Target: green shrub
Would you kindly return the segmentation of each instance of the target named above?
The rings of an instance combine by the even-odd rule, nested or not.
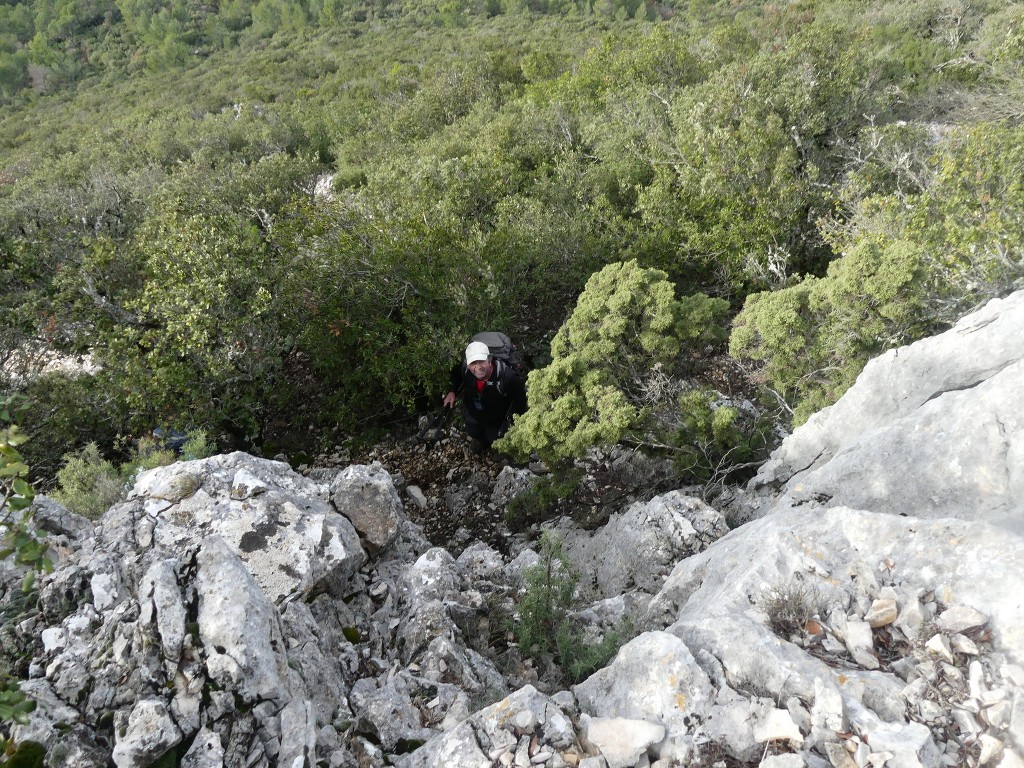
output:
[[[829,234],[841,256],[830,264],[825,277],[807,277],[775,292],[751,295],[734,323],[729,350],[734,357],[756,363],[765,383],[793,405],[795,423],[801,423],[815,411],[836,401],[853,383],[868,360],[886,350],[921,339],[952,324],[975,305],[1024,286],[1024,185],[1018,169],[1024,160],[1024,129],[984,125],[951,133],[929,159],[936,172],[921,193],[880,195],[860,201],[850,221]]]
[[[123,479],[111,462],[103,458],[96,443],[89,443],[82,450],[64,455],[65,464],[57,474],[58,487],[49,495],[75,513],[91,519],[98,519],[114,504],[123,499],[125,494]]]
[[[215,454],[217,449],[215,445],[211,443],[207,434],[204,430],[199,429],[195,429],[187,432],[188,438],[182,447],[179,460],[186,461],[207,458]]]
[[[607,634],[597,643],[587,642],[581,629],[571,620],[569,613],[573,605],[578,576],[564,552],[561,539],[547,530],[541,537],[541,561],[524,572],[526,589],[517,604],[518,620],[514,626],[514,634],[524,656],[554,655],[564,675],[573,682],[578,682],[606,664],[615,654],[628,633],[628,627]]]
[[[65,454],[81,448],[88,442],[94,442],[104,450],[112,449],[119,433],[128,429],[128,417],[110,394],[114,383],[103,375],[71,375],[63,373],[48,373],[28,383],[22,391],[26,398],[27,407],[20,423],[32,440],[26,447],[26,457],[32,468],[33,476],[40,481],[52,481],[63,464]]]
[[[721,395],[716,392],[689,387],[681,393],[678,399],[680,426],[671,440],[675,450],[675,463],[683,482],[715,487],[740,470],[756,466],[765,458],[770,447],[772,424],[770,419],[748,413],[735,406],[720,403]]]
[[[571,497],[582,479],[582,472],[578,470],[568,470],[542,477],[531,485],[527,490],[515,497],[509,502],[505,514],[506,521],[513,530],[524,530],[534,524],[546,521],[555,516],[560,502]]]
[[[134,442],[127,460],[118,467],[103,457],[97,445],[92,442],[79,451],[65,454],[63,467],[57,474],[58,487],[50,495],[74,513],[93,519],[100,517],[114,504],[123,499],[134,484],[139,474],[147,470],[174,463],[179,457],[154,437],[146,436]],[[182,448],[180,459],[185,460],[204,458],[213,454],[213,450],[204,431],[193,430]]]
[[[614,444],[625,438],[642,441],[646,418],[642,383],[650,369],[659,364],[675,367],[683,347],[713,340],[724,333],[716,323],[727,309],[727,302],[700,294],[676,300],[674,288],[663,271],[642,267],[635,261],[612,264],[591,276],[574,310],[552,341],[550,366],[530,372],[528,380],[529,410],[516,420],[497,448],[522,457],[534,452],[551,464],[582,455],[592,446]]]

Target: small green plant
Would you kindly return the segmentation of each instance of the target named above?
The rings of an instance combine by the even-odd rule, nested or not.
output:
[[[0,399],[0,526],[3,530],[3,545],[0,551],[0,559],[13,555],[15,563],[30,567],[22,587],[26,593],[31,589],[35,572],[52,570],[52,563],[46,555],[47,545],[34,529],[31,505],[36,493],[27,480],[29,469],[18,449],[29,439],[12,420],[21,403],[15,395]]]
[[[137,441],[131,451],[129,459],[117,469],[117,473],[122,490],[122,494],[133,486],[139,474],[147,470],[174,463],[177,458],[173,450],[166,448],[155,437],[145,436]],[[100,513],[106,511],[105,507]]]
[[[683,481],[701,484],[712,490],[739,471],[760,465],[770,449],[771,423],[769,419],[753,417],[734,406],[719,403],[720,395],[715,392],[693,388],[683,391],[678,398],[679,426],[669,440],[676,457],[675,463]]]
[[[208,435],[203,429],[195,429],[187,432],[188,438],[181,449],[179,460],[185,461],[201,459],[211,457],[216,451],[216,446],[210,442]]]
[[[118,467],[103,457],[95,443],[89,443],[82,450],[64,455],[64,465],[57,474],[58,488],[50,495],[70,510],[91,519],[97,519],[114,504],[123,499],[141,472],[174,463],[180,457],[154,437],[146,436],[135,442],[126,461]],[[214,449],[203,430],[192,430],[181,449],[180,459],[185,460],[204,458],[212,455]]]
[[[111,462],[103,458],[96,443],[89,443],[79,451],[64,455],[64,465],[57,473],[58,488],[51,493],[52,497],[71,511],[90,519],[97,519],[113,505],[124,497],[124,484],[120,475]]]
[[[564,553],[561,539],[549,532],[545,532],[540,539],[541,549],[541,561],[524,572],[526,590],[518,604],[519,621],[514,628],[517,641],[525,654],[553,652],[556,648],[557,630],[564,622],[572,601],[578,578]]]
[[[578,627],[570,623],[564,623],[559,629],[557,640],[559,661],[567,678],[573,683],[578,683],[606,665],[616,654],[621,646],[632,634],[632,626],[628,621],[615,630],[606,632],[597,643],[588,643]]]
[[[541,536],[541,561],[524,572],[526,589],[518,604],[518,621],[514,626],[514,634],[524,656],[554,654],[564,676],[573,682],[578,682],[606,664],[614,655],[628,634],[628,628],[624,627],[615,632],[608,632],[599,643],[587,643],[582,630],[571,620],[570,613],[573,603],[578,576],[564,552],[561,539],[549,531]]]
[[[15,396],[0,398],[0,524],[3,528],[1,558],[13,557],[14,563],[28,567],[22,583],[22,592],[27,595],[33,587],[37,571],[52,571],[52,564],[47,555],[47,544],[33,528],[32,502],[36,493],[26,479],[29,469],[18,449],[29,439],[19,429],[12,418],[22,404]],[[0,671],[0,720],[3,724],[27,722],[29,713],[35,708],[35,702],[20,692],[19,681]],[[16,754],[13,743],[8,740],[0,738],[4,753]]]
[[[513,530],[524,530],[534,524],[543,522],[555,516],[560,502],[571,497],[579,485],[582,478],[582,471],[574,469],[543,477],[509,502],[505,514],[506,521]]]
[[[7,723],[28,724],[29,714],[35,709],[36,701],[27,698],[19,689],[17,681],[4,674],[0,679],[0,721]]]

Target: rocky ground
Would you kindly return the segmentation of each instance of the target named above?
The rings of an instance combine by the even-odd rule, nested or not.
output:
[[[406,501],[407,512],[432,544],[456,551],[479,539],[500,552],[508,553],[510,536],[536,536],[537,527],[532,520],[510,517],[503,504],[496,504],[492,498],[499,474],[506,468],[528,468],[542,477],[549,474],[542,462],[517,463],[494,449],[474,454],[468,437],[456,422],[441,429],[392,437],[360,452],[349,452],[339,448],[330,454],[318,456],[310,466],[299,469],[310,475],[354,464],[380,463],[394,478]],[[587,529],[598,528],[615,512],[634,501],[648,499],[673,486],[671,465],[657,462],[638,472],[634,461],[623,461],[623,457],[594,454],[574,468],[575,487],[568,496],[548,502],[544,517],[568,516]]]

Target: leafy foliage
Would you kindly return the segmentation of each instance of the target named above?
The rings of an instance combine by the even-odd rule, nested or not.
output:
[[[739,324],[738,353],[764,366],[765,378],[804,413],[837,397],[865,356],[946,320],[1014,283],[1012,192],[1004,215],[999,179],[1013,179],[1018,140],[1011,127],[980,124],[972,130],[1004,132],[1005,161],[979,156],[956,123],[1020,120],[1020,9],[1002,0],[954,13],[934,2],[639,5],[631,0],[288,3],[241,0],[201,7],[186,2],[23,0],[0,6],[0,287],[0,391],[29,393],[33,405],[23,421],[33,472],[52,477],[63,454],[93,441],[109,455],[117,434],[138,434],[157,424],[201,424],[220,442],[252,448],[293,435],[321,438],[387,424],[430,401],[459,342],[483,326],[507,329],[540,368],[550,361],[550,343],[593,274],[608,265],[636,260],[689,292],[724,297],[735,310],[752,291],[796,290],[778,311],[759,298]],[[860,290],[881,290],[890,268],[896,285],[920,285],[928,298],[906,314],[895,297],[859,330]],[[972,245],[937,224],[948,208],[948,227],[981,233],[975,249],[1004,249],[977,270],[937,257],[948,239],[955,253]],[[769,315],[797,326],[782,355],[757,340]],[[43,372],[51,353],[94,360],[100,371],[89,376]],[[837,329],[829,343],[802,333],[809,320]],[[971,225],[965,200],[977,193],[989,219]],[[985,190],[965,183],[972,163],[991,181]],[[630,415],[611,395],[587,406]],[[959,278],[984,290],[942,291]],[[747,340],[756,305],[762,329]]]
[[[869,359],[887,349],[917,340],[956,320],[973,305],[1024,284],[1024,264],[1020,257],[1024,243],[1024,190],[1014,169],[1024,160],[1021,129],[985,127],[965,131],[935,149],[929,163],[937,171],[920,193],[869,196],[859,204],[854,217],[832,235],[842,256],[831,263],[824,277],[807,277],[779,291],[752,295],[735,322],[730,345],[732,355],[757,362],[766,381],[795,404],[796,420],[801,421],[819,408],[836,400],[851,384]]]
[[[580,628],[574,624],[569,615],[578,578],[562,548],[562,542],[552,532],[545,532],[541,538],[541,561],[524,572],[526,590],[517,602],[518,619],[514,625],[515,636],[525,656],[554,654],[563,672],[571,682],[579,682],[606,664],[613,657],[624,640],[627,628],[608,633],[596,643],[586,641]]]
[[[65,506],[71,511],[91,519],[97,519],[111,506],[124,497],[123,483],[114,466],[102,457],[95,443],[91,443],[78,452],[66,455],[64,467],[57,473],[58,488],[51,493],[52,498]]]
[[[31,505],[36,493],[27,480],[29,470],[18,448],[29,439],[12,420],[20,403],[17,397],[10,396],[0,399],[0,477],[0,523],[3,527],[3,548],[0,552],[0,558],[13,557],[16,564],[29,567],[23,587],[26,592],[31,589],[35,571],[52,571],[52,563],[46,555],[47,544],[33,528]]]
[[[675,447],[677,468],[683,482],[701,484],[710,491],[716,491],[728,479],[733,480],[736,472],[758,465],[766,458],[771,445],[772,422],[768,418],[747,412],[735,404],[722,401],[718,393],[697,388],[686,388],[678,397],[678,413],[681,424],[670,442]]]
[[[572,314],[552,341],[552,364],[528,374],[529,411],[518,418],[498,447],[522,455],[537,452],[544,460],[557,461],[582,454],[591,446],[616,443],[625,436],[642,437],[644,414],[640,384],[648,370],[658,364],[672,365],[685,346],[714,339],[722,331],[714,324],[725,312],[726,302],[698,295],[677,300],[665,273],[630,262],[609,265],[591,277]]]
[[[21,592],[28,594],[32,589],[36,573],[40,571],[50,572],[53,566],[47,555],[47,544],[33,527],[32,502],[36,493],[27,480],[28,468],[18,448],[29,440],[13,421],[20,404],[17,397],[0,398],[0,523],[3,539],[0,558],[12,557],[14,563],[26,569]],[[17,680],[10,677],[5,669],[0,669],[0,720],[4,723],[27,723],[29,713],[35,709],[35,701],[27,698],[20,690]],[[5,748],[11,748],[11,743],[1,739]]]

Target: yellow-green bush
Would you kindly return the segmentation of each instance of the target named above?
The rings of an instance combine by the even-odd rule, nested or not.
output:
[[[535,452],[546,460],[556,462],[582,454],[591,446],[617,443],[628,435],[640,440],[647,414],[642,401],[642,381],[654,365],[675,366],[685,346],[712,340],[723,333],[717,322],[727,309],[727,302],[698,294],[676,300],[674,288],[663,271],[642,267],[635,261],[612,264],[591,276],[573,312],[551,342],[551,365],[530,372],[527,385],[529,408],[515,423],[498,447],[521,456]]]

